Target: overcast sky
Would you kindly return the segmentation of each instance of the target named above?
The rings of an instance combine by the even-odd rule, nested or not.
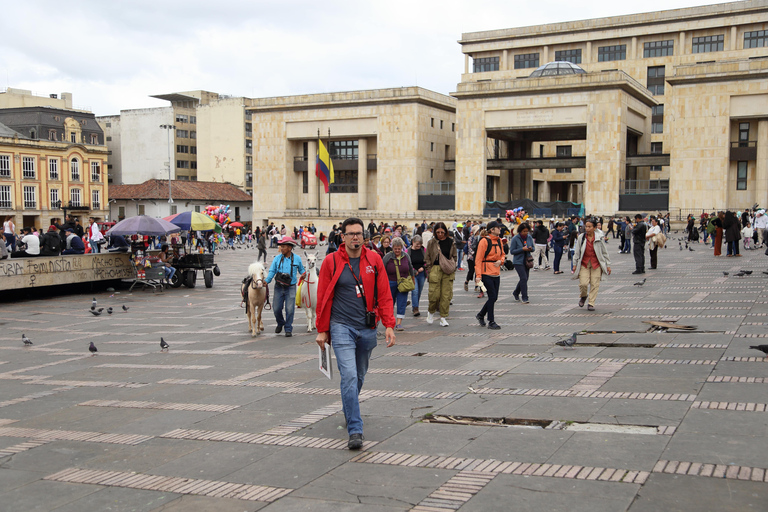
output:
[[[724,2],[700,0],[647,0],[643,2],[531,0],[391,0],[374,2],[342,0],[311,1],[173,0],[80,0],[60,1],[39,0],[26,2],[4,2],[1,25],[3,36],[0,46],[0,86],[28,89],[39,95],[72,91],[75,107],[88,108],[98,115],[118,114],[120,110],[168,105],[150,95],[201,89],[238,96],[257,97],[418,85],[445,94],[454,91],[464,65],[458,41],[463,33],[661,10]]]

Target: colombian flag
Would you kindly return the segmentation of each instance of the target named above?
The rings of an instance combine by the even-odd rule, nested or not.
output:
[[[325,188],[325,192],[329,193],[329,184],[334,183],[334,171],[332,161],[328,152],[322,141],[318,140],[318,152],[316,162],[316,175],[323,183]]]

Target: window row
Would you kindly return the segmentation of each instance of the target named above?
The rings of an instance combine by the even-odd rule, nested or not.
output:
[[[36,186],[24,186],[22,190],[23,192],[23,203],[24,209],[37,209],[41,207],[38,203],[38,194]],[[0,185],[0,208],[13,208],[11,185]],[[61,191],[58,189],[49,189],[49,203],[48,205],[50,209],[59,209],[62,205]],[[79,207],[83,206],[82,199],[83,191],[79,188],[71,188],[69,196],[69,206]],[[101,190],[92,190],[90,209],[95,210],[101,209]]]
[[[193,131],[177,129],[176,132],[176,137],[179,138],[187,138],[196,139],[196,131]]]
[[[196,116],[192,116],[184,114],[176,114],[175,118],[177,123],[185,123],[196,124]]]
[[[21,158],[23,179],[37,179],[37,157],[31,156],[22,156]],[[60,160],[57,158],[48,158],[48,179],[53,180],[60,180]],[[11,178],[12,176],[10,155],[0,155],[0,178]],[[70,181],[82,181],[80,161],[78,158],[73,158],[69,161],[70,175]],[[101,181],[101,161],[90,161],[90,181],[95,182]]]
[[[197,150],[196,146],[181,145],[177,145],[176,148],[176,153],[191,154],[197,154]]]
[[[177,160],[176,167],[178,169],[197,169],[197,161]]]

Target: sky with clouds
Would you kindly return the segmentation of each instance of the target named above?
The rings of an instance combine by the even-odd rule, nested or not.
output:
[[[726,2],[699,0],[651,0],[623,3],[601,0],[586,2],[551,0],[528,1],[514,0],[408,0],[371,1],[329,0],[318,2],[299,0],[270,1],[122,0],[37,1],[5,3],[0,24],[3,36],[0,46],[0,86],[28,89],[39,95],[72,91],[75,107],[87,108],[98,115],[118,114],[120,110],[168,105],[150,95],[200,89],[237,96],[260,97],[418,85],[445,94],[453,92],[465,65],[458,42],[462,33],[629,14]]]

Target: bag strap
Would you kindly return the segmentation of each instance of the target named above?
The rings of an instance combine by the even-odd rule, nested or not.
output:
[[[399,263],[398,258],[395,257],[395,268],[397,277],[397,281],[399,282],[401,278],[399,270]]]

